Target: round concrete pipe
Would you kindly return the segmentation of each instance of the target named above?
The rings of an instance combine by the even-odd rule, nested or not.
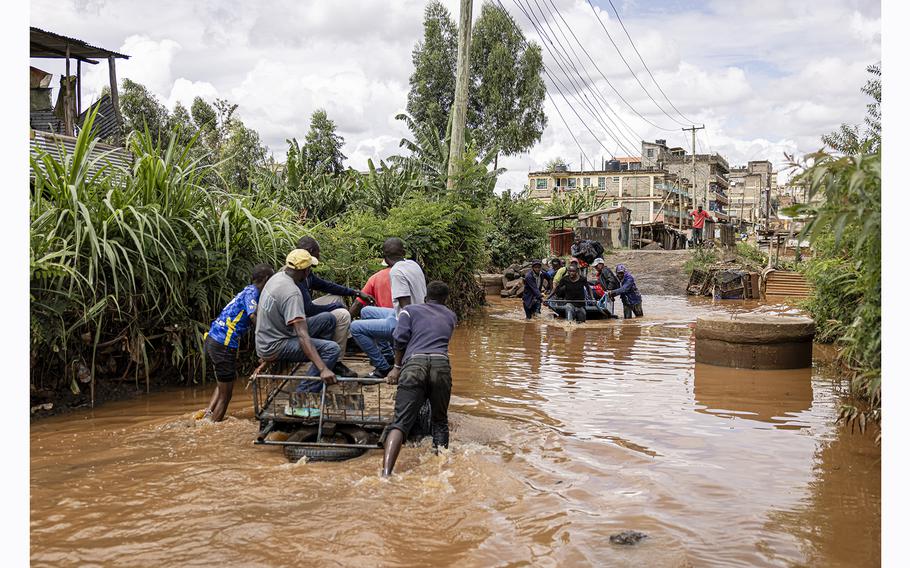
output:
[[[794,369],[811,367],[812,357],[812,345],[815,329],[813,319],[802,317],[750,314],[736,315],[712,315],[698,318],[695,328],[695,352],[696,362],[728,367],[755,369]]]

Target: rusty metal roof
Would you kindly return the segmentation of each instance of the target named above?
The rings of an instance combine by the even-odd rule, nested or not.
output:
[[[30,58],[65,58],[69,47],[69,57],[93,64],[99,63],[94,58],[106,59],[110,57],[128,59],[128,55],[90,45],[85,41],[46,31],[36,27],[30,27]]]

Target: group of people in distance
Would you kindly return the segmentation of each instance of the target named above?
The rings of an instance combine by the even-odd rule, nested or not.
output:
[[[396,237],[386,239],[382,248],[384,268],[371,276],[360,291],[320,278],[311,269],[319,264],[321,250],[318,241],[304,236],[287,256],[285,265],[277,273],[267,264],[255,265],[250,283],[232,299],[212,323],[205,339],[205,354],[214,367],[217,384],[208,407],[195,415],[199,420],[222,421],[231,399],[240,337],[255,327],[255,349],[262,361],[311,362],[307,374],[314,379],[300,381],[296,392],[316,392],[336,382],[336,376],[358,377],[342,362],[349,335],[359,345],[374,367],[368,378],[385,378],[389,384],[397,384],[394,419],[381,436],[385,447],[383,475],[391,474],[402,444],[412,428],[425,401],[429,399],[431,407],[431,426],[434,448],[448,447],[449,438],[447,412],[451,390],[451,370],[448,358],[448,345],[457,321],[455,314],[444,305],[449,295],[448,285],[440,281],[426,282],[423,270],[415,261],[406,258],[404,243]],[[350,309],[344,302],[343,297],[353,298]],[[312,299],[312,291],[323,292],[321,297]]]
[[[617,264],[615,272],[605,265],[603,258],[586,259],[584,255],[590,255],[600,247],[599,254],[603,254],[603,248],[594,241],[586,241],[577,236],[571,251],[579,256],[564,265],[560,258],[552,258],[549,270],[544,271],[541,260],[534,260],[524,279],[523,304],[526,319],[530,320],[536,314],[540,314],[543,303],[564,307],[566,320],[584,324],[587,318],[587,307],[595,307],[608,317],[615,317],[613,308],[615,296],[621,297],[625,319],[643,316],[642,299],[632,275],[623,264]],[[590,265],[594,267],[594,273],[588,279],[587,269]]]

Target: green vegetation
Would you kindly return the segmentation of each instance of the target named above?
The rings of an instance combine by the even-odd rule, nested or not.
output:
[[[576,214],[585,211],[594,211],[610,207],[613,199],[604,194],[598,193],[597,187],[588,187],[565,192],[559,191],[554,193],[551,201],[542,208],[542,214],[546,216],[555,216],[569,214]]]
[[[30,207],[30,249],[32,378],[38,385],[51,376],[79,392],[78,378],[94,387],[95,376],[119,377],[131,372],[135,380],[166,368],[185,376],[198,370],[200,341],[212,318],[248,280],[252,265],[263,261],[278,265],[293,241],[291,212],[250,195],[232,194],[201,185],[209,168],[192,157],[193,141],[183,147],[173,132],[164,143],[153,140],[148,132],[133,132],[128,141],[136,160],[130,171],[105,170],[89,176],[89,153],[96,143],[90,133],[93,114],[78,137],[74,152],[58,162],[47,155],[31,162],[36,175]]]
[[[221,308],[248,282],[252,265],[265,261],[278,268],[300,235],[310,234],[321,240],[323,256],[318,272],[356,288],[380,267],[380,246],[387,236],[403,238],[409,255],[421,263],[428,277],[449,283],[451,307],[462,317],[484,302],[475,274],[489,267],[541,255],[546,248],[546,228],[527,198],[495,195],[498,155],[521,152],[538,140],[544,127],[542,65],[539,47],[526,43],[519,30],[501,13],[486,4],[475,26],[475,64],[463,161],[453,188],[448,187],[451,99],[454,93],[455,27],[444,7],[436,1],[428,6],[424,40],[414,51],[415,68],[407,113],[395,117],[407,124],[411,136],[400,141],[403,154],[368,160],[366,172],[345,167],[344,139],[324,109],[315,110],[302,144],[291,137],[284,165],[269,159],[257,133],[240,121],[237,105],[222,99],[209,102],[197,97],[188,109],[178,104],[170,113],[145,86],[124,79],[121,100],[127,145],[134,162],[128,170],[111,166],[89,176],[90,151],[96,146],[89,121],[81,132],[74,152],[57,160],[43,153],[30,162],[37,175],[32,188],[30,245],[32,385],[41,388],[69,387],[77,395],[88,384],[94,401],[96,380],[149,380],[153,377],[199,380],[206,372],[201,349],[203,336]]]
[[[820,152],[806,156],[803,162],[795,165],[801,169],[795,181],[807,184],[811,204],[800,204],[788,209],[790,215],[807,215],[808,221],[802,234],[812,240],[815,253],[804,271],[816,289],[807,306],[819,325],[818,340],[833,342],[841,346],[840,358],[850,373],[855,403],[842,407],[842,417],[849,422],[858,424],[862,431],[869,422],[881,423],[881,212],[880,69],[875,65],[869,69],[874,76],[863,90],[874,97],[875,102],[868,106],[867,129],[861,137],[858,127],[842,126],[839,132],[825,137],[825,142],[834,146],[836,153]],[[843,133],[854,133],[856,138],[844,137]]]
[[[538,205],[530,200],[514,196],[507,192],[491,199],[484,214],[491,226],[486,236],[486,246],[490,256],[490,267],[496,269],[505,268],[514,262],[519,262],[535,258],[542,258],[547,252],[547,228],[545,223],[537,212]]]
[[[468,104],[468,127],[473,133],[478,154],[492,154],[495,169],[499,154],[512,155],[525,151],[539,141],[547,121],[542,108],[546,92],[542,75],[543,64],[540,46],[526,41],[521,31],[503,11],[489,2],[485,2],[472,30],[471,55],[471,81]],[[446,131],[451,107],[454,101],[457,42],[457,27],[446,7],[439,0],[434,0],[425,8],[424,37],[413,50],[414,71],[410,78],[407,110],[417,122],[431,126],[440,134]]]
[[[719,256],[715,250],[701,247],[697,247],[693,251],[689,259],[687,259],[684,265],[684,269],[686,273],[691,275],[694,270],[706,270],[711,267],[719,261]]]

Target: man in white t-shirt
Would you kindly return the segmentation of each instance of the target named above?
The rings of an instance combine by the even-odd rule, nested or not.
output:
[[[379,346],[383,342],[391,343],[399,312],[408,305],[424,303],[426,294],[426,281],[423,271],[416,262],[406,259],[403,240],[392,236],[383,243],[383,256],[387,265],[391,267],[390,278],[392,296],[395,312],[380,324],[374,320],[359,320],[351,323],[351,336],[368,356],[375,369],[367,378],[385,378],[392,369],[394,362],[387,360]]]

